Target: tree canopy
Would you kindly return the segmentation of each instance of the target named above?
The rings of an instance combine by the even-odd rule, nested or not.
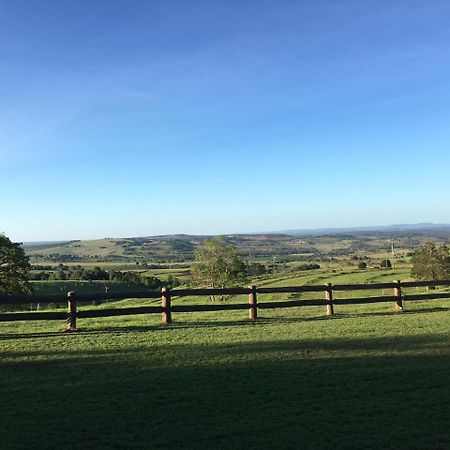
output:
[[[434,280],[450,278],[450,249],[446,244],[438,247],[432,242],[428,242],[416,249],[412,258],[412,266],[411,275],[418,279]]]
[[[21,294],[25,294],[30,292],[30,288],[28,283],[30,266],[29,260],[20,244],[11,242],[11,240],[3,234],[0,234],[0,295]]]
[[[238,254],[235,246],[227,243],[223,236],[204,240],[204,246],[200,247],[195,250],[195,259],[191,269],[194,282],[201,287],[210,288],[223,288],[235,286],[244,283],[246,278],[246,266]]]

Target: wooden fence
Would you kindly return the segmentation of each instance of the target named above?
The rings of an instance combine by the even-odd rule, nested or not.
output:
[[[0,304],[59,303],[67,301],[67,312],[13,312],[0,314],[0,322],[11,321],[36,320],[67,320],[67,331],[75,331],[77,327],[77,319],[107,317],[124,315],[147,314],[162,314],[162,323],[166,325],[172,323],[172,313],[179,313],[228,310],[248,310],[248,318],[253,321],[257,320],[258,310],[263,309],[285,308],[307,306],[325,306],[327,315],[334,315],[334,305],[349,305],[375,303],[392,302],[399,313],[404,311],[404,299],[411,301],[428,300],[450,298],[450,292],[440,293],[433,289],[438,286],[450,286],[450,280],[402,282],[400,280],[390,283],[352,284],[334,285],[330,283],[323,285],[308,285],[284,287],[259,287],[253,286],[245,288],[207,289],[162,289],[162,291],[148,291],[112,293],[78,294],[69,291],[67,297],[59,295],[39,296],[22,296],[16,295],[0,296]],[[161,306],[150,306],[110,309],[77,310],[77,301],[91,301],[120,300],[128,298],[161,298]],[[172,299],[176,297],[197,296],[211,296],[214,295],[248,295],[248,303],[237,304],[224,302],[199,305],[172,305]],[[304,292],[324,292],[323,299],[310,299],[264,302],[257,302],[258,294],[306,293]],[[333,293],[341,291],[352,291],[383,290],[393,289],[392,295],[375,296],[352,298],[334,298]],[[409,294],[405,297],[403,288],[433,287],[432,293],[422,294]]]

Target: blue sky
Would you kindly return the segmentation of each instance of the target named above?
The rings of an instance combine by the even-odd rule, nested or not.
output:
[[[0,230],[17,241],[101,238],[175,233],[216,234],[303,228],[357,226],[425,222],[450,223],[448,196],[450,189],[450,3],[443,1],[172,1],[0,1]]]

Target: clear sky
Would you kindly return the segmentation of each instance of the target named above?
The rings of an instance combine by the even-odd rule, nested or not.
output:
[[[77,239],[179,233],[214,234],[303,228],[357,226],[425,222],[450,223],[450,2],[444,0],[302,1],[166,0],[162,1],[70,0],[0,0],[0,229],[15,241]]]

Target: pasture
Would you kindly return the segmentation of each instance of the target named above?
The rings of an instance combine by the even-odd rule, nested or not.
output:
[[[414,302],[405,314],[395,314],[391,304],[342,306],[331,319],[318,307],[265,310],[255,324],[244,320],[243,311],[175,314],[173,326],[163,327],[156,315],[82,320],[79,333],[62,334],[62,324],[57,322],[20,322],[0,324],[1,376],[0,384],[2,428],[0,448],[53,448],[67,446],[78,448],[327,448],[445,449],[450,447],[449,414],[450,340],[448,299],[430,302]]]

